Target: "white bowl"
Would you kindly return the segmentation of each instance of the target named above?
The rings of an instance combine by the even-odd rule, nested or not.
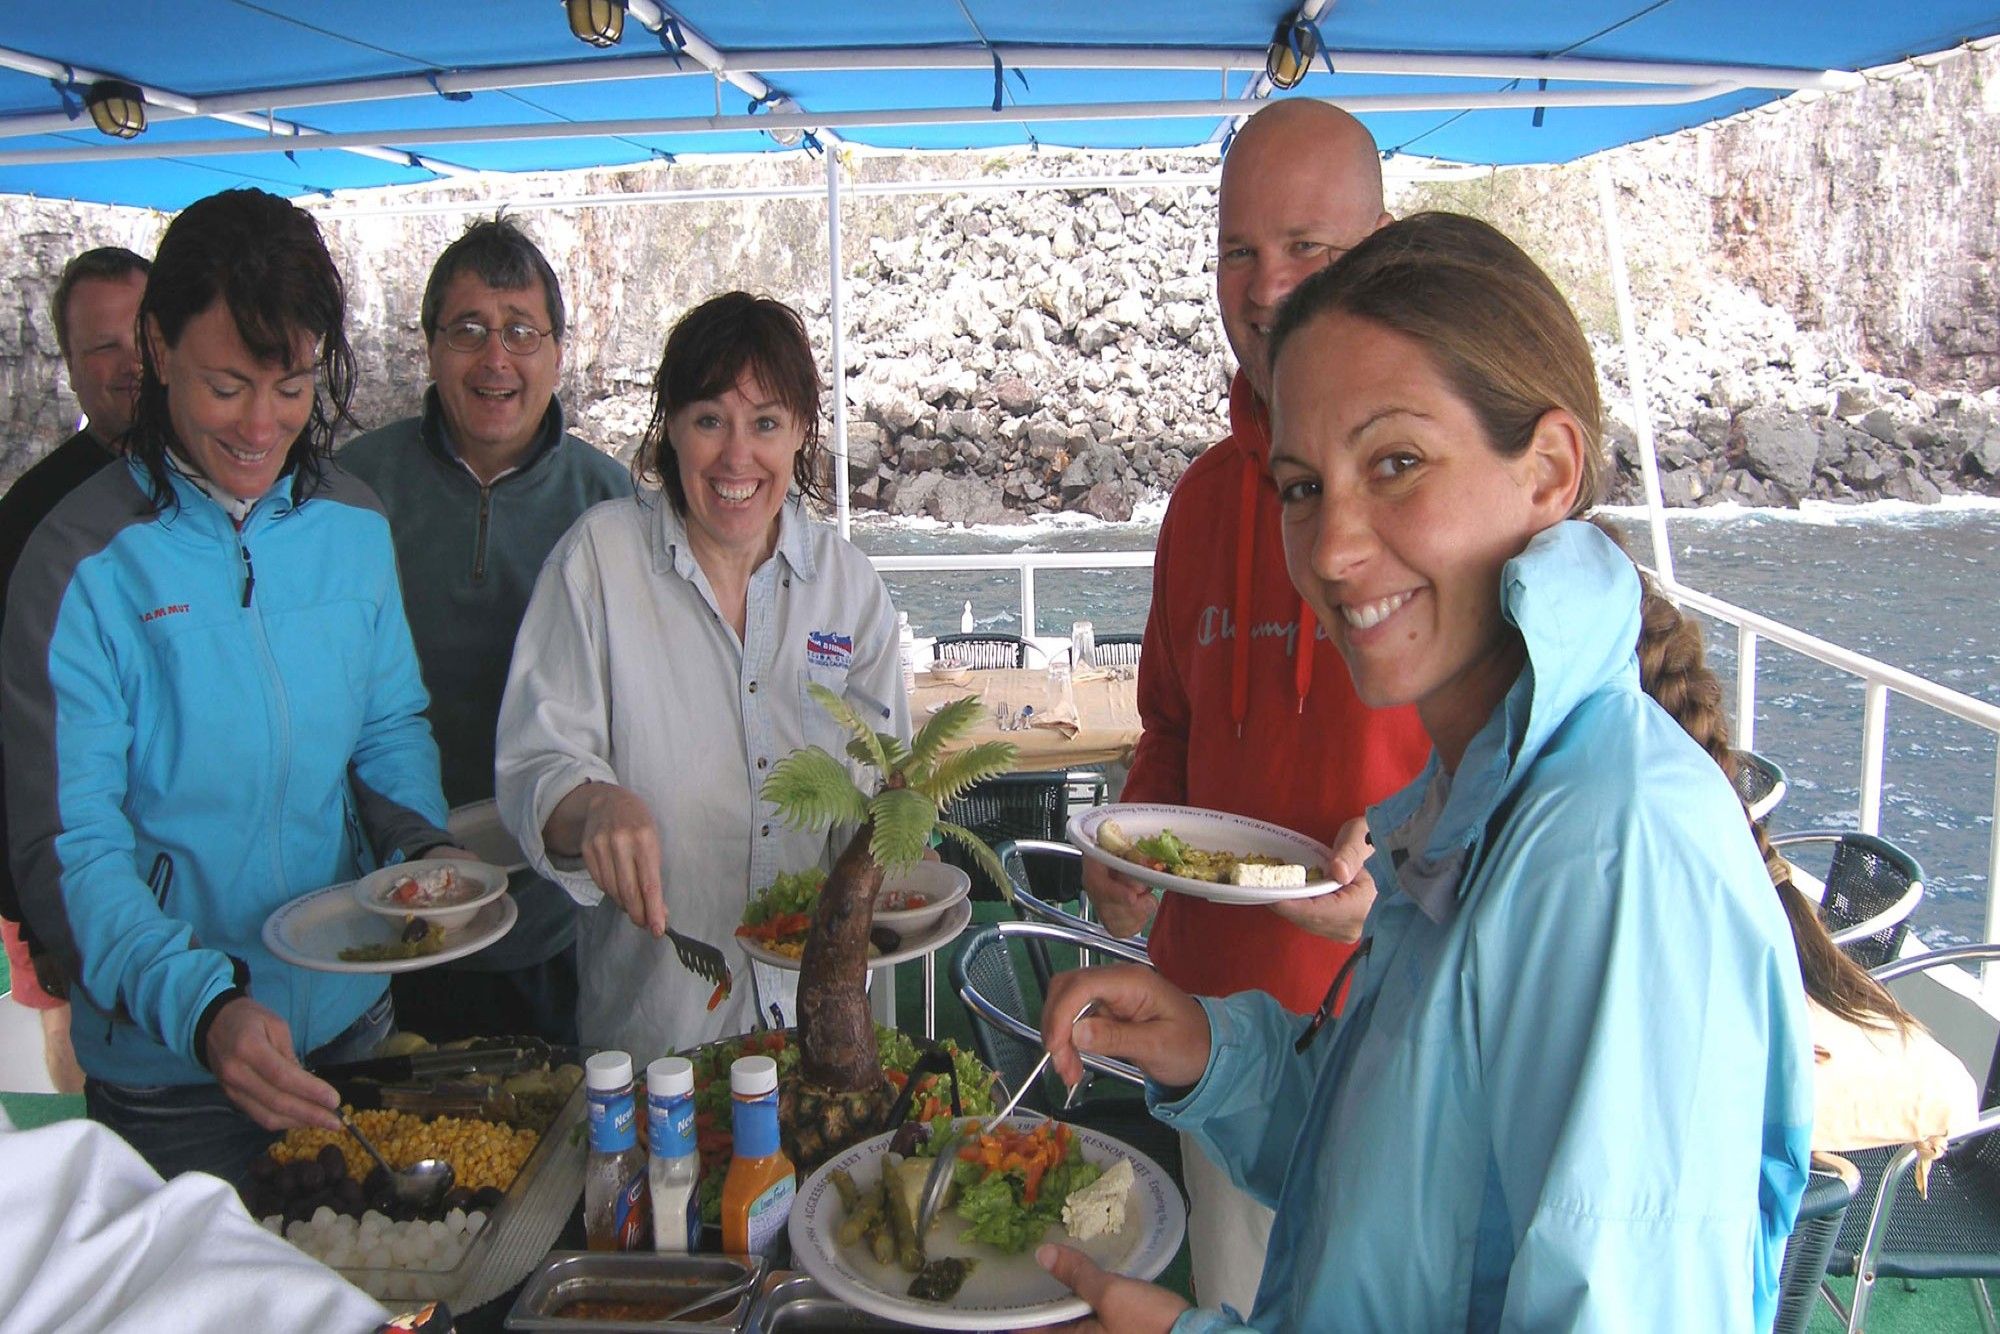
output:
[[[928,930],[940,920],[946,911],[968,895],[971,881],[964,870],[941,862],[921,861],[912,866],[888,873],[876,901],[873,922],[895,931],[907,940]],[[896,894],[920,894],[926,899],[924,906],[893,909],[884,907]]]
[[[971,669],[965,666],[940,663],[932,665],[927,674],[931,682],[944,685],[960,685],[971,679]]]
[[[473,919],[479,909],[506,891],[509,876],[505,869],[482,862],[445,858],[414,860],[382,868],[353,883],[352,894],[363,908],[389,917],[412,916],[435,922],[445,931],[455,930]],[[441,869],[449,871],[466,896],[447,904],[432,906],[407,906],[390,898],[398,886],[416,876]]]

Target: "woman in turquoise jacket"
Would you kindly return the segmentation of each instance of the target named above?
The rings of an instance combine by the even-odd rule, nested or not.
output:
[[[1415,703],[1435,750],[1413,784],[1369,812],[1375,899],[1343,1013],[1320,1033],[1257,992],[1196,1003],[1144,969],[1087,970],[1057,981],[1044,1013],[1066,1016],[1098,997],[1110,1015],[1044,1034],[1066,1077],[1079,1076],[1076,1047],[1135,1059],[1150,1073],[1154,1114],[1200,1138],[1242,1186],[1278,1210],[1265,1275],[1252,1312],[1194,1310],[1163,1289],[1105,1275],[1075,1251],[1046,1246],[1042,1260],[1088,1299],[1105,1331],[1754,1330],[1771,1326],[1781,1257],[1807,1176],[1811,1063],[1799,950],[1741,806],[1710,749],[1722,736],[1716,688],[1689,627],[1647,605],[1634,564],[1584,516],[1600,493],[1599,403],[1588,345],[1558,291],[1517,248],[1483,222],[1432,213],[1386,227],[1297,291],[1274,330],[1273,470],[1283,499],[1287,565],[1372,706]]]
[[[75,490],[35,531],[9,587],[4,646],[6,786],[14,866],[25,911],[73,977],[74,1031],[90,1115],[126,1136],[164,1176],[195,1168],[238,1180],[275,1129],[308,1124],[334,1129],[335,1092],[300,1063],[364,1055],[393,1021],[382,975],[309,972],[273,956],[260,937],[265,918],[285,901],[447,841],[436,751],[423,713],[426,697],[402,608],[388,528],[371,492],[321,464],[353,387],[341,280],[309,214],[270,194],[241,189],[191,204],[165,232],[141,305],[143,380],[126,459]]]

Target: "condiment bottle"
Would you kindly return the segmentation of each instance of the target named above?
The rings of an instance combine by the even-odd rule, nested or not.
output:
[[[776,1062],[769,1056],[745,1056],[733,1061],[730,1078],[733,1103],[733,1155],[724,1184],[722,1212],[724,1250],[737,1254],[768,1254],[783,1238],[796,1191],[795,1166],[783,1152],[779,1140]]]
[[[647,1189],[647,1153],[638,1143],[631,1057],[623,1051],[601,1051],[589,1057],[585,1065],[589,1142],[584,1185],[584,1217],[588,1247],[592,1250],[643,1250],[650,1231]]]
[[[647,1069],[649,1144],[649,1184],[655,1251],[690,1253],[698,1248],[700,1221],[698,1190],[699,1159],[696,1144],[693,1067],[685,1057],[664,1057],[651,1062]]]
[[[914,691],[916,683],[916,651],[913,631],[907,612],[898,612],[898,632],[901,676],[906,696]]]

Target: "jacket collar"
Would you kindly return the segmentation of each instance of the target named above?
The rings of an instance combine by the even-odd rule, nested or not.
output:
[[[297,495],[300,479],[296,469],[288,467],[265,494],[250,506],[240,525],[211,494],[204,480],[194,475],[185,462],[170,453],[166,470],[177,504],[159,516],[163,527],[171,528],[183,520],[231,537],[267,521],[285,517],[302,503]],[[151,495],[151,477],[143,461],[129,454],[124,461],[141,493]]]
[[[433,383],[425,391],[419,429],[420,438],[435,457],[456,471],[470,474],[446,425],[437,388]],[[559,397],[553,394],[535,439],[521,460],[501,480],[525,473],[546,459],[565,436],[566,421]]]
[[[1638,689],[1636,647],[1639,624],[1639,581],[1633,563],[1606,535],[1589,523],[1567,520],[1537,535],[1501,572],[1501,615],[1522,634],[1528,662],[1500,705],[1469,744],[1432,824],[1422,819],[1427,795],[1435,802],[1441,776],[1436,751],[1418,779],[1369,811],[1370,829],[1379,831],[1376,878],[1414,899],[1434,921],[1443,922],[1456,907],[1456,894],[1467,859],[1480,843],[1493,816],[1509,798],[1562,722],[1590,695],[1614,683]]]
[[[1267,471],[1271,445],[1268,407],[1255,393],[1244,373],[1239,368],[1232,379],[1228,406],[1230,429],[1229,443],[1232,447],[1249,456],[1258,469]]]

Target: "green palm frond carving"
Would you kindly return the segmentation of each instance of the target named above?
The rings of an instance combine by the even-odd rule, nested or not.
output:
[[[874,823],[869,853],[883,867],[907,866],[921,860],[928,845],[930,835],[937,822],[937,807],[921,793],[906,787],[883,788],[868,804],[868,814]]]
[[[1007,903],[1013,902],[1013,885],[997,855],[976,833],[960,825],[939,819],[936,823],[938,831],[970,852],[984,871],[1000,889]]]
[[[782,817],[796,828],[823,829],[838,823],[858,824],[867,818],[867,799],[855,785],[845,763],[816,746],[798,750],[777,763],[762,786],[760,795],[777,806]]]
[[[818,684],[808,686],[811,696],[852,735],[845,753],[881,777],[872,797],[858,784],[848,763],[818,747],[802,748],[777,763],[759,791],[793,827],[817,829],[872,821],[869,854],[878,865],[891,869],[920,861],[934,831],[941,831],[967,848],[1001,887],[1011,890],[997,857],[974,832],[940,819],[940,811],[978,781],[1010,770],[1016,747],[1005,742],[984,742],[940,759],[941,752],[975,723],[983,710],[979,697],[957,700],[938,710],[907,748],[893,735],[874,732],[844,699]]]
[[[940,810],[965,793],[974,783],[1010,771],[1017,751],[1012,744],[1003,742],[983,742],[946,757],[937,764],[934,770],[912,781]]]
[[[808,692],[831,716],[843,726],[864,750],[855,757],[861,762],[870,765],[885,776],[895,768],[883,752],[875,732],[840,695],[815,682],[808,686]]]

